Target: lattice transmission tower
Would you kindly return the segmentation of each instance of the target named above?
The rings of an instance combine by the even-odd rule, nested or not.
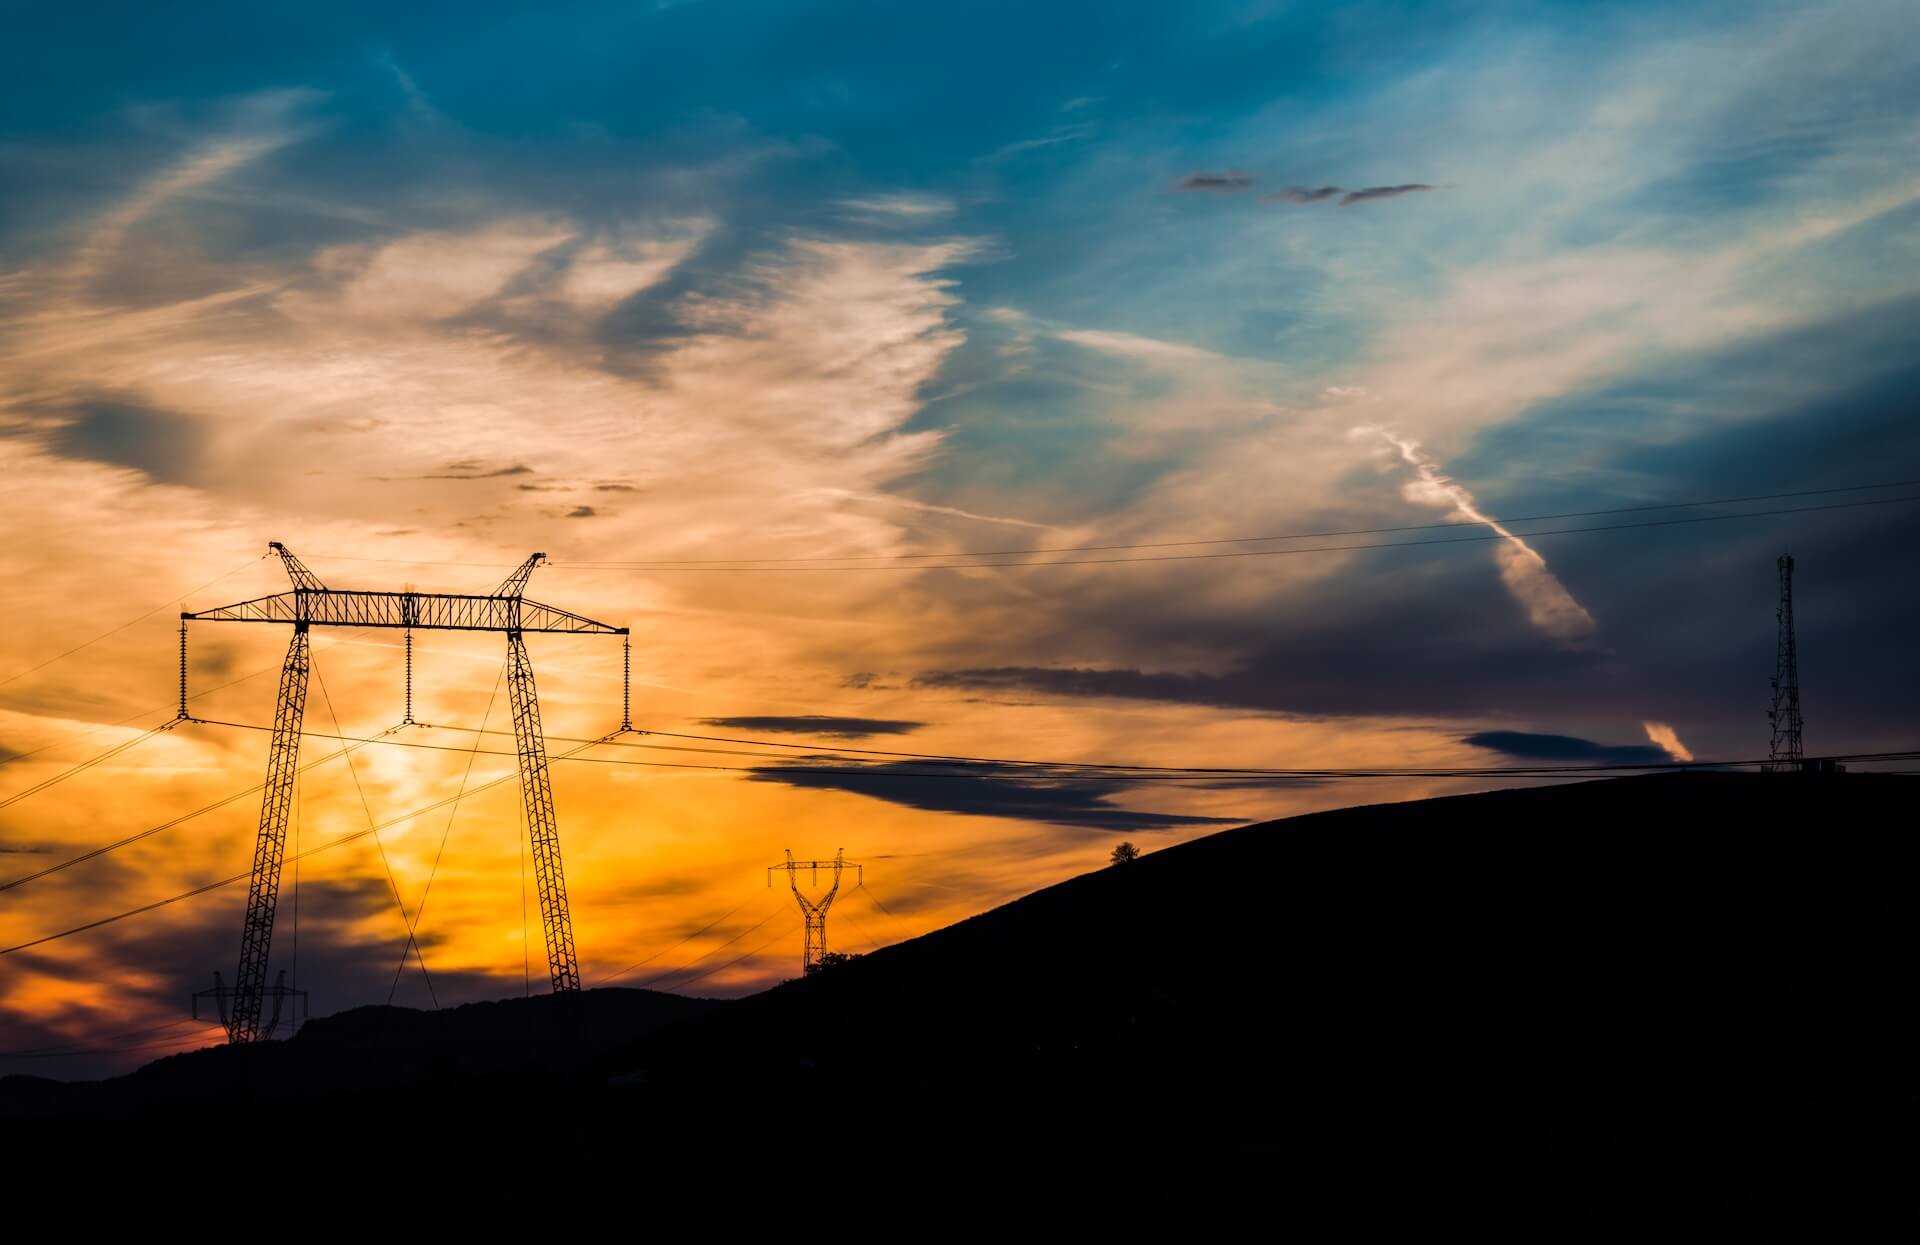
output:
[[[1784,553],[1778,558],[1779,598],[1776,614],[1777,620],[1776,670],[1772,680],[1772,703],[1768,715],[1771,729],[1769,769],[1775,772],[1792,772],[1802,768],[1803,757],[1802,720],[1792,596],[1793,558]]]
[[[768,867],[768,886],[772,885],[773,874],[777,871],[786,871],[793,895],[805,918],[805,931],[803,945],[803,974],[810,974],[818,970],[827,952],[826,935],[826,917],[841,885],[843,870],[850,869],[856,871],[857,885],[864,884],[863,867],[860,863],[844,861],[844,849],[839,849],[832,860],[795,861],[791,849],[787,849],[785,863]],[[811,886],[817,889],[820,870],[830,870],[830,886],[818,899],[810,899],[798,884],[798,872],[809,871]]]
[[[509,685],[520,775],[553,990],[557,993],[581,989],[534,674],[523,636],[528,633],[628,635],[626,630],[523,597],[528,578],[546,556],[535,552],[493,592],[483,595],[329,589],[280,542],[272,542],[292,582],[294,590],[213,609],[182,613],[182,707],[184,702],[186,624],[189,620],[291,624],[293,630],[280,681],[236,980],[230,989],[217,981],[214,992],[232,1043],[247,1043],[266,1036],[259,1019],[263,998],[277,995],[266,979],[298,759],[310,664],[309,631],[314,626],[403,629],[407,634],[408,684],[407,721],[411,721],[411,635],[414,629],[501,632],[507,636]]]

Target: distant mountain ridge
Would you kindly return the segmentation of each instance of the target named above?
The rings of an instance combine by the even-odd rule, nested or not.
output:
[[[547,1075],[555,1067],[586,1058],[660,1026],[690,1019],[719,1006],[720,1002],[644,990],[610,988],[562,997],[549,996],[474,1003],[433,1011],[381,1005],[364,1006],[309,1021],[291,1038],[243,1048],[217,1046],[166,1056],[125,1076],[98,1082],[67,1083],[22,1076],[0,1078],[0,1115],[83,1110],[122,1110],[214,1092],[293,1093],[349,1089],[402,1089],[477,1083],[499,1078]]]

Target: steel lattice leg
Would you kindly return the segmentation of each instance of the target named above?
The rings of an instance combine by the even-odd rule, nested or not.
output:
[[[825,911],[824,907],[807,913],[803,957],[803,974],[813,973],[822,962],[826,951],[825,924]]]
[[[533,672],[521,632],[509,632],[509,683],[523,797],[553,991],[561,993],[580,990],[580,980],[558,836],[558,829]]]
[[[227,1019],[229,1041],[238,1045],[260,1038],[260,1016],[298,760],[309,673],[309,639],[306,625],[297,625],[283,665],[252,870],[233,1005]]]

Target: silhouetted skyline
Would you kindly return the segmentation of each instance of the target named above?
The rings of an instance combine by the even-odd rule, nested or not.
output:
[[[1426,6],[676,4],[545,9],[337,6],[281,20],[238,8],[53,10],[16,21],[0,49],[0,574],[0,801],[125,742],[127,751],[0,810],[0,884],[229,799],[262,778],[284,636],[196,628],[188,653],[193,715],[240,726],[172,728],[177,614],[285,590],[265,542],[283,539],[331,586],[485,594],[534,548],[552,553],[539,596],[632,629],[632,760],[554,767],[583,981],[655,955],[731,996],[789,977],[798,958],[754,893],[781,850],[884,862],[890,925],[834,940],[849,951],[940,926],[1103,863],[1122,836],[1150,851],[1236,823],[1476,785],[1403,772],[1556,762],[1765,756],[1778,553],[1791,547],[1810,756],[1911,743],[1920,507],[1856,486],[1920,479],[1911,145],[1920,63],[1908,13],[1864,1],[1826,5]],[[523,839],[510,736],[498,638],[418,632],[410,703],[395,632],[319,633],[288,849],[361,833],[287,876],[273,966],[294,955],[317,1016],[356,1002],[494,999],[539,983],[540,911],[523,923]],[[229,888],[0,961],[0,1050],[77,1044],[172,1023],[233,954],[245,896]],[[260,806],[250,795],[0,896],[0,945],[12,946],[244,871]],[[621,722],[619,646],[542,635],[528,642],[549,738],[595,741]],[[888,752],[1149,765],[1396,769],[1362,787],[1292,775],[1195,781],[984,770],[965,783]],[[1664,526],[1630,508],[1763,494]],[[1031,548],[1091,566],[969,567]],[[1473,540],[1389,550],[1442,524],[1472,524]],[[408,912],[425,902],[417,958],[400,972]],[[368,744],[413,708],[406,743]]]

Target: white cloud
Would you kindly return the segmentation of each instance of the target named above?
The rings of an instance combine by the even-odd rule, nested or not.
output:
[[[1646,721],[1641,724],[1650,741],[1665,750],[1675,761],[1688,762],[1694,760],[1694,755],[1680,740],[1674,728],[1670,725],[1662,722]]]
[[[1215,364],[1228,362],[1228,357],[1200,347],[1116,331],[1073,329],[1056,333],[1060,339],[1076,345],[1140,362],[1168,365],[1195,364]]]
[[[905,192],[839,200],[838,206],[850,216],[871,223],[909,225],[924,224],[943,219],[953,214],[957,207],[952,200],[943,196]]]
[[[590,311],[604,309],[661,282],[690,257],[713,227],[713,221],[702,219],[673,224],[667,236],[638,238],[616,242],[598,241],[582,248],[568,265],[560,284],[561,295],[578,308]]]
[[[1422,452],[1418,444],[1378,427],[1357,429],[1356,433],[1374,435],[1393,447],[1403,462],[1415,469],[1415,479],[1403,489],[1409,502],[1448,510],[1451,518],[1485,526],[1502,538],[1494,543],[1494,552],[1504,585],[1535,627],[1569,648],[1584,648],[1591,644],[1597,627],[1591,615],[1572,597],[1537,552],[1526,541],[1478,509],[1470,490],[1443,474],[1438,463]]]
[[[315,265],[321,272],[345,276],[338,294],[338,310],[363,321],[398,319],[412,322],[453,316],[498,293],[540,253],[571,239],[571,232],[544,221],[506,221],[459,233],[422,233],[402,238],[368,250],[363,247],[341,248],[320,254]],[[309,304],[305,298],[291,297],[281,302],[282,309],[298,317]]]

